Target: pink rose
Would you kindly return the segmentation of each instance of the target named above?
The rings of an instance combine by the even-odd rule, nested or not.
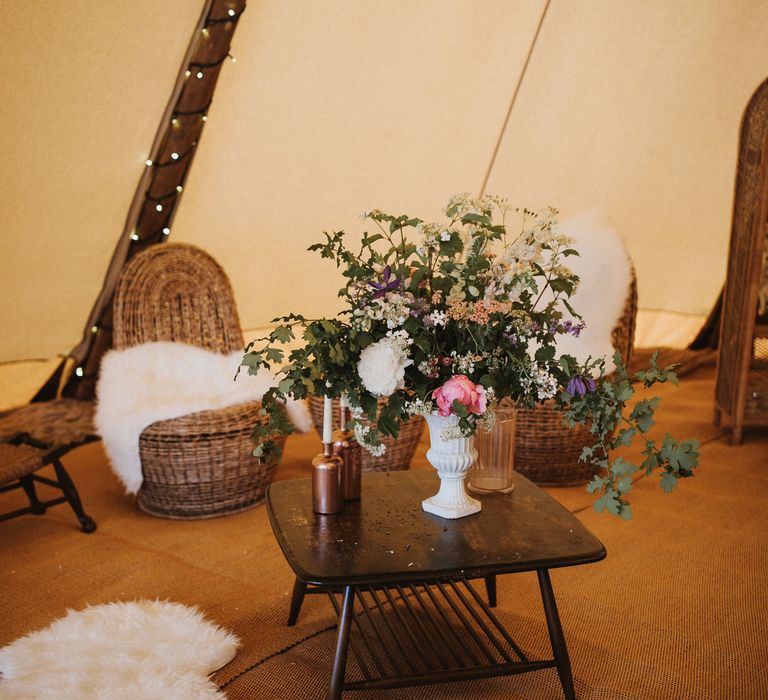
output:
[[[432,398],[437,401],[439,415],[446,416],[454,414],[452,407],[455,400],[466,406],[469,412],[476,415],[482,415],[486,409],[486,398],[484,386],[478,384],[474,384],[467,376],[459,374],[452,377],[441,386],[433,391]]]

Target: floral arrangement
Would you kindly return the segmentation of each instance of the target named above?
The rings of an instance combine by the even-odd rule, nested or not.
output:
[[[242,363],[253,374],[261,367],[274,368],[281,381],[264,396],[263,409],[269,419],[254,428],[255,454],[262,457],[278,449],[272,437],[292,431],[280,405],[289,397],[300,399],[311,394],[345,398],[351,410],[356,439],[374,454],[382,454],[381,434],[397,436],[399,423],[411,416],[436,412],[457,417],[446,438],[469,435],[493,428],[494,406],[504,399],[526,408],[552,399],[571,424],[588,424],[596,442],[581,456],[594,464],[596,474],[587,489],[596,496],[595,507],[629,519],[632,513],[627,497],[636,471],[660,471],[662,489],[672,491],[680,478],[691,476],[699,460],[696,440],[677,441],[667,434],[660,445],[646,438],[642,465],[634,465],[621,457],[611,458],[611,450],[650,430],[657,399],[641,400],[630,411],[626,408],[636,385],[677,380],[671,368],[659,369],[654,358],[648,370],[629,377],[617,352],[615,373],[605,377],[605,358],[594,358],[580,364],[572,355],[558,355],[556,341],[561,334],[578,335],[585,325],[568,301],[579,281],[566,265],[568,256],[578,255],[569,238],[558,229],[554,208],[541,213],[511,208],[504,199],[486,196],[478,200],[463,194],[452,198],[443,210],[447,219],[439,224],[373,210],[362,214],[376,229],[364,233],[353,251],[342,231],[325,234],[325,241],[309,248],[337,264],[347,282],[339,292],[347,308],[336,318],[309,319],[295,313],[276,319],[273,332],[249,345]],[[303,343],[288,353],[279,346],[300,339]]]

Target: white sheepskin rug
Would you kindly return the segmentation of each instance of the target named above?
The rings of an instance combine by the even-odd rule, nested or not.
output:
[[[9,700],[221,700],[226,696],[206,677],[234,658],[239,640],[229,632],[205,620],[198,610],[176,603],[156,601],[138,601],[93,606],[80,611],[68,611],[67,615],[44,630],[28,634],[0,650],[0,697]]]
[[[252,377],[244,370],[232,381],[244,354],[240,352],[223,355],[181,343],[156,342],[108,352],[103,358],[96,391],[97,401],[95,424],[113,468],[128,493],[137,493],[142,483],[142,476],[139,449],[139,436],[144,429],[155,422],[206,410],[226,407],[261,399],[268,388],[275,384],[274,375],[264,369]],[[289,417],[299,431],[306,432],[312,429],[312,419],[305,402],[290,401],[286,407]]]
[[[575,240],[573,247],[579,252],[579,256],[566,257],[563,262],[581,278],[576,292],[569,301],[573,309],[583,317],[586,325],[577,338],[567,334],[558,336],[557,344],[558,354],[570,354],[582,362],[590,358],[606,357],[606,373],[615,368],[612,358],[615,350],[612,344],[612,332],[621,318],[631,283],[631,262],[620,235],[604,223],[596,212],[588,211],[563,221],[559,226],[559,231]]]

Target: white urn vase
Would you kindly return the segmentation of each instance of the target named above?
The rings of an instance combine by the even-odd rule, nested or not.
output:
[[[430,434],[430,446],[426,455],[428,461],[435,468],[440,479],[440,488],[437,494],[422,501],[423,511],[448,519],[457,519],[481,511],[481,503],[467,494],[464,483],[468,471],[477,456],[473,437],[461,437],[454,439],[443,439],[443,430],[457,425],[458,417],[454,415],[445,417],[437,414],[425,415]]]

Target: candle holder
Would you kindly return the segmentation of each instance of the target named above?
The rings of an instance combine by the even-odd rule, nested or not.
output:
[[[354,437],[353,433],[346,428],[347,409],[342,401],[340,408],[339,419],[339,428],[332,433],[333,452],[342,459],[341,486],[342,499],[346,501],[359,500],[361,493],[362,448]]]
[[[325,395],[324,400],[323,425],[323,452],[315,456],[312,461],[313,473],[312,479],[313,507],[314,512],[322,514],[332,514],[337,513],[342,509],[343,501],[341,490],[341,481],[343,466],[343,459],[334,453],[332,438],[332,399]]]
[[[312,461],[312,483],[313,511],[320,514],[333,514],[341,511],[343,503],[340,480],[343,467],[342,458],[334,454],[332,442],[323,443],[323,452],[315,456]]]

